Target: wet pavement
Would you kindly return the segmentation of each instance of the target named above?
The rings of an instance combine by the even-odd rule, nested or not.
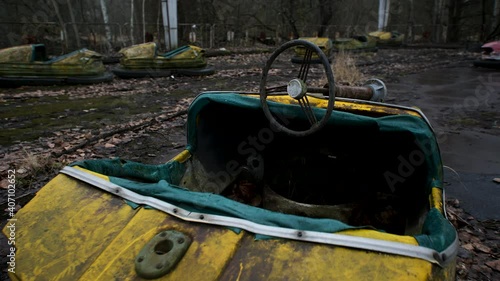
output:
[[[437,135],[445,168],[444,173],[446,193],[448,198],[458,198],[464,210],[480,220],[493,219],[500,219],[500,185],[492,180],[500,176],[500,72],[466,66],[457,68],[445,68],[402,77],[398,83],[388,84],[389,93],[395,95],[401,100],[400,104],[405,104],[419,107],[429,119]]]

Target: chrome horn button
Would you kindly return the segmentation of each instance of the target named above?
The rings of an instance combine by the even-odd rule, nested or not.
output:
[[[307,85],[300,79],[296,78],[288,82],[287,89],[287,94],[291,97],[295,99],[299,99],[303,97],[307,91]]]

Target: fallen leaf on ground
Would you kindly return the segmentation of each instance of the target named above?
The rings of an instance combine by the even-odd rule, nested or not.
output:
[[[0,181],[0,188],[4,189],[8,189],[8,187],[9,183],[7,179],[3,179],[5,180]]]
[[[500,272],[500,260],[493,260],[495,261],[486,262],[486,265],[491,268],[495,270]]]
[[[465,249],[470,251],[474,250],[474,246],[471,244],[465,244],[460,246]]]
[[[486,253],[491,253],[491,249],[488,247],[482,244],[478,243],[475,243],[473,244],[474,248],[475,248],[480,251]]]
[[[110,141],[110,143],[115,144],[119,144],[121,141],[122,140],[116,137],[112,137]]]

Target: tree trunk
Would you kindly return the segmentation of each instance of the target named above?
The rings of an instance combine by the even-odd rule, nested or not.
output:
[[[81,48],[80,37],[77,25],[76,24],[75,18],[72,5],[71,2],[71,0],[67,0],[67,3],[70,15],[74,33],[75,33],[75,35],[77,47],[79,49]]]
[[[388,25],[390,12],[391,1],[390,0],[386,0],[385,12],[384,17],[384,29],[386,29]]]
[[[107,42],[106,44],[109,50],[111,50],[111,48],[112,36],[109,24],[109,21],[107,9],[105,2],[105,0],[100,0],[101,11],[102,13],[103,19],[105,26],[105,30]]]
[[[493,30],[497,29],[500,24],[500,0],[495,0],[493,8],[492,29]]]
[[[157,2],[159,3],[158,5],[157,22],[157,35],[156,33],[157,41],[157,45],[160,49],[161,47],[161,38],[160,34],[161,32],[160,28],[161,24],[161,18],[162,4],[161,0]]]
[[[434,0],[433,12],[432,17],[433,32],[432,33],[432,41],[435,43],[441,43],[442,41],[442,15],[444,0]]]
[[[385,31],[386,28],[388,23],[390,7],[390,0],[379,0],[379,5],[378,24],[378,30],[381,31]]]
[[[61,28],[62,34],[64,39],[63,52],[64,53],[67,51],[68,47],[68,43],[67,32],[63,19],[60,14],[57,2],[55,0],[51,0],[53,6]]]
[[[131,0],[131,9],[130,26],[130,32],[131,44],[133,45],[135,44],[134,35],[134,0]]]
[[[486,4],[486,0],[482,0],[481,3],[481,31],[480,40],[483,41],[486,39],[486,7],[485,9]]]
[[[405,38],[406,39],[406,43],[413,43],[414,41],[414,29],[413,31],[415,21],[414,18],[414,0],[409,0],[409,8],[408,15],[407,30],[407,34]]]
[[[145,13],[145,0],[142,0],[142,31],[143,43],[147,42],[146,41],[146,30]]]
[[[460,38],[460,26],[463,4],[463,0],[450,0],[449,5],[449,10],[448,21],[449,25],[448,30],[448,42],[459,42]]]
[[[320,17],[320,22],[319,20],[320,26],[318,32],[318,37],[323,37],[326,30],[326,27],[330,22],[333,16],[333,1],[325,0],[319,0],[319,7],[318,5]]]
[[[294,18],[294,0],[289,0],[288,3],[288,7],[284,8],[283,1],[280,1],[280,3],[282,15],[286,21],[287,21],[290,26],[292,30],[293,36],[295,39],[300,37],[300,35],[296,26],[296,22]]]
[[[500,35],[500,0],[494,0],[493,7],[493,11],[491,23],[491,31],[489,34],[486,38],[486,40],[490,40]]]

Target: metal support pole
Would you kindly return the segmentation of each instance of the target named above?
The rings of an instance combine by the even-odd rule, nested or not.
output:
[[[162,0],[162,6],[163,22],[165,39],[166,49],[170,50],[174,49],[178,47],[178,32],[177,9],[177,0]]]

